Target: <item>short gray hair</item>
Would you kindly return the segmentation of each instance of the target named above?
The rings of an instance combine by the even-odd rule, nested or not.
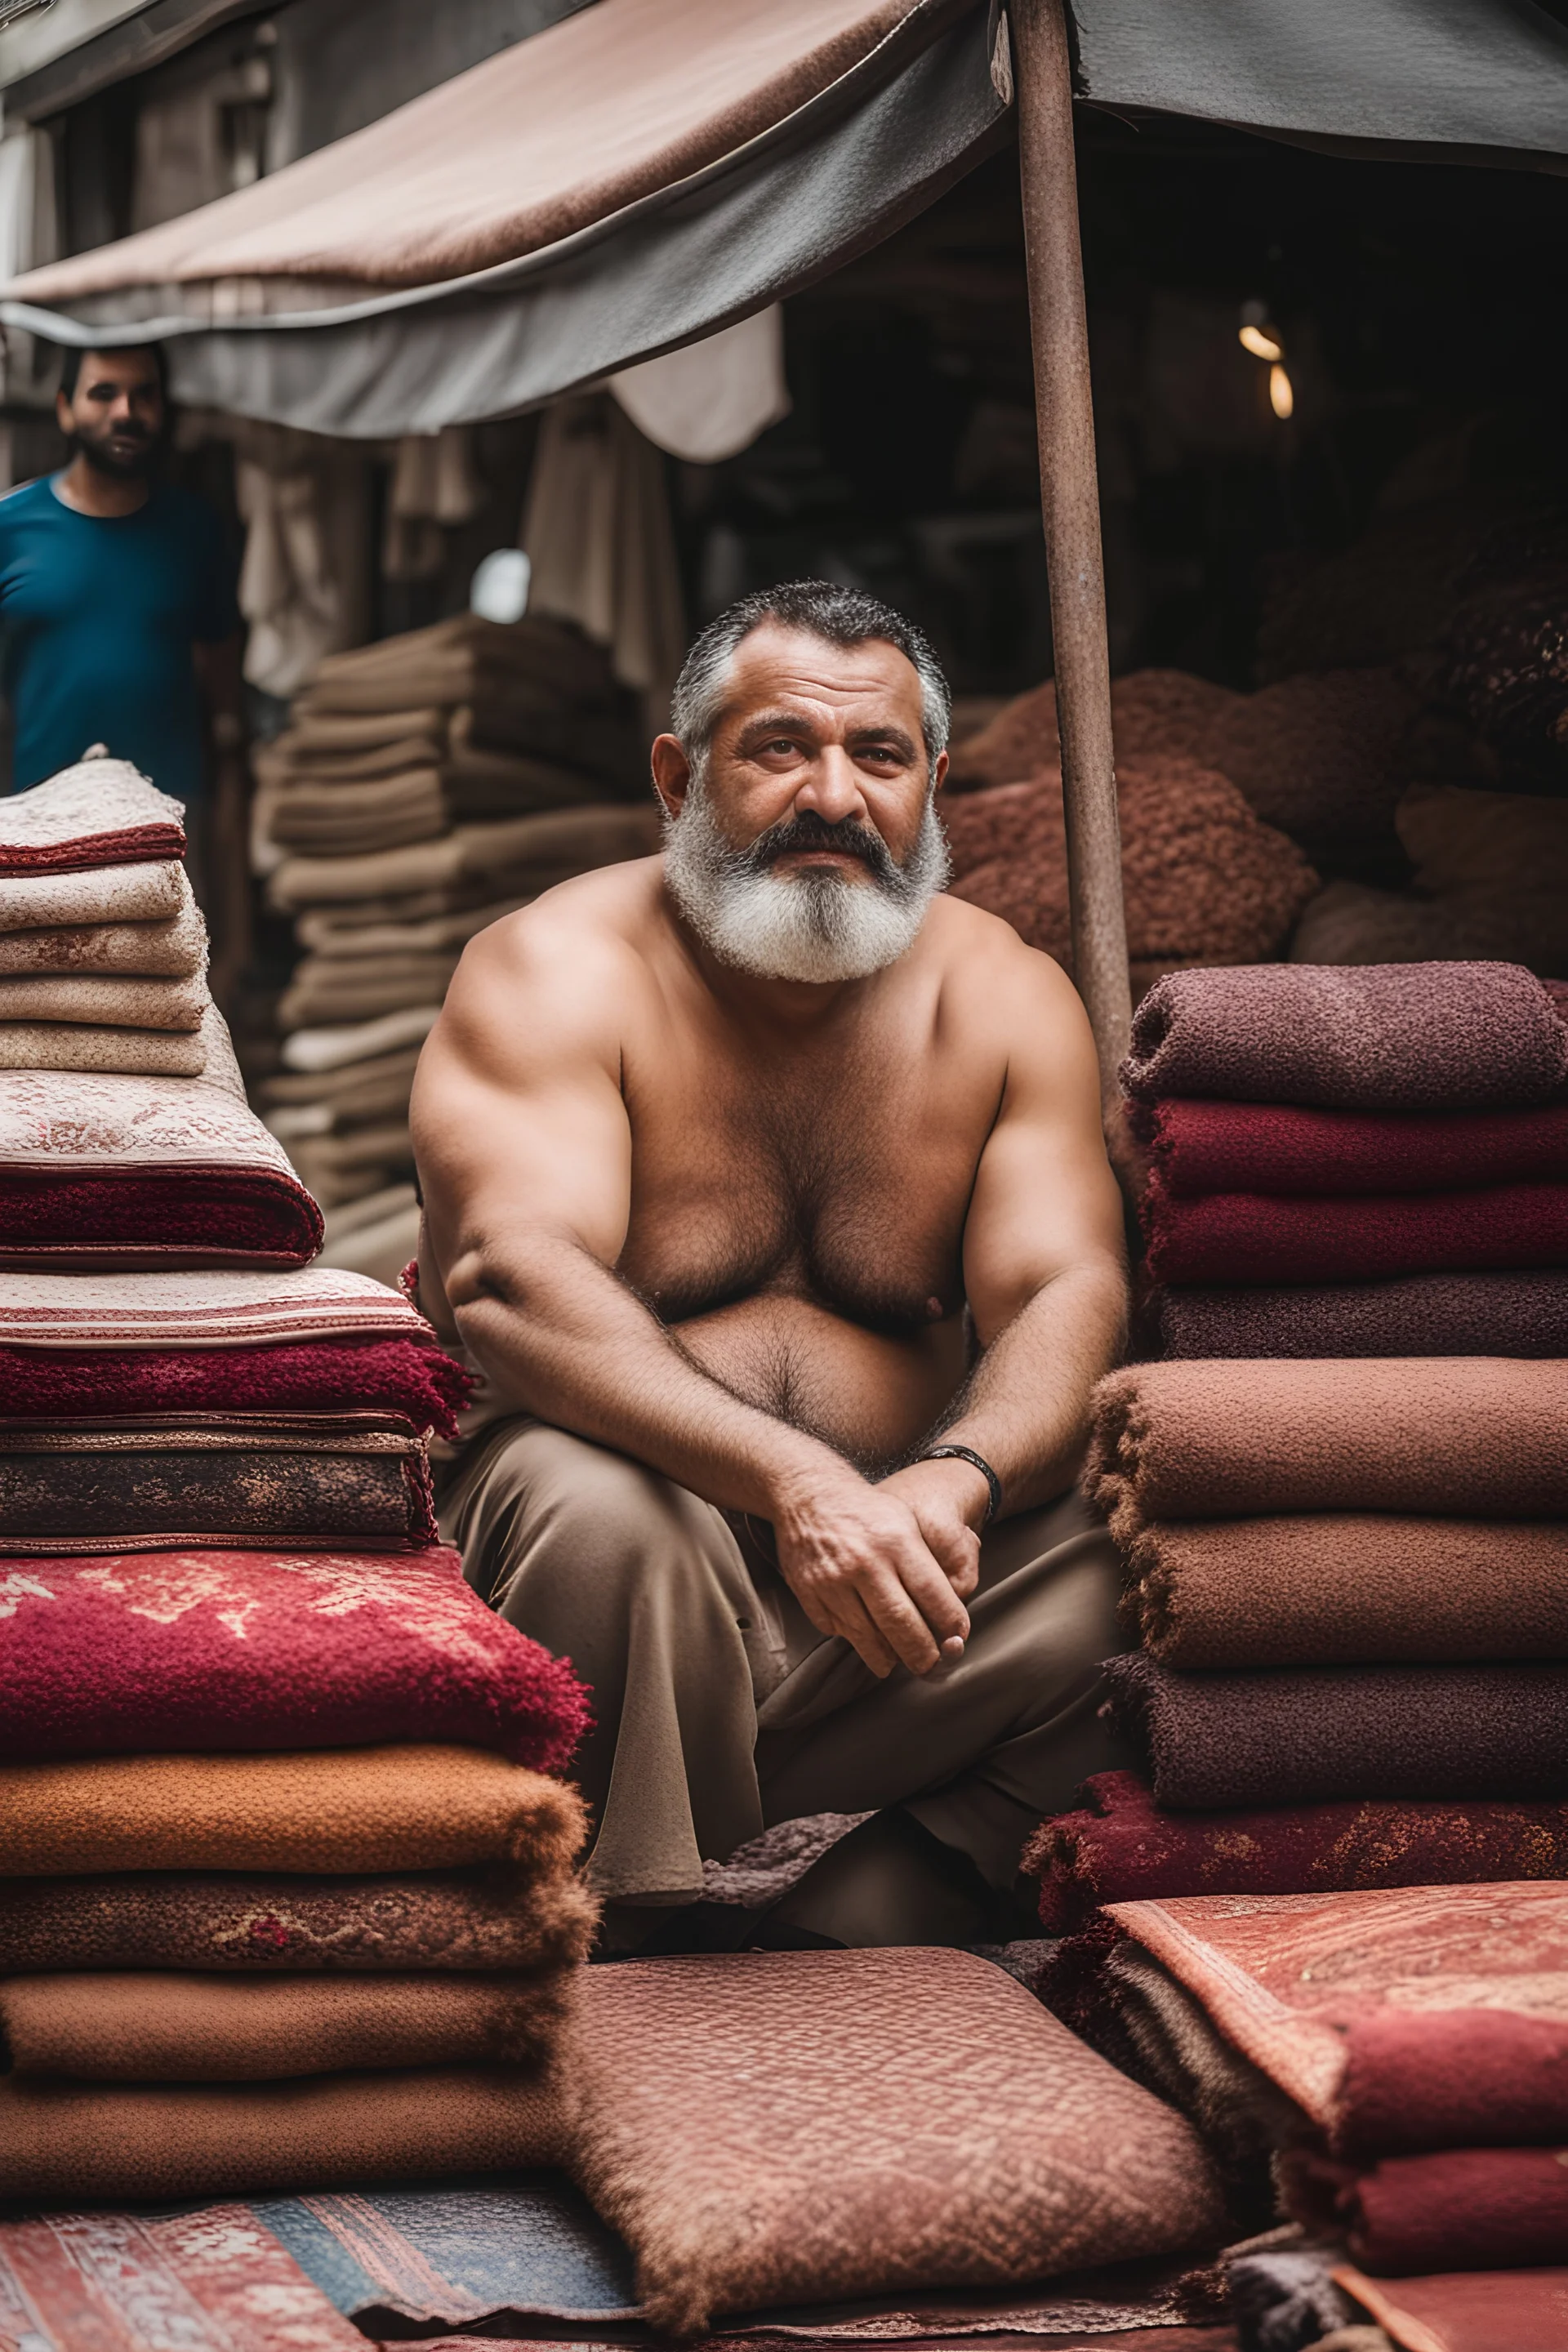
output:
[[[951,690],[932,646],[915,625],[866,592],[825,581],[803,579],[753,593],[732,604],[699,634],[688,654],[673,692],[669,727],[700,772],[705,766],[730,663],[744,637],[769,623],[797,629],[835,646],[851,647],[873,641],[889,642],[908,659],[919,676],[921,693],[921,730],[928,762],[932,767],[948,742],[952,707]]]

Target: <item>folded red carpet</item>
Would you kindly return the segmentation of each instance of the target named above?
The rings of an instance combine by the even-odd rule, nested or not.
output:
[[[6,798],[0,813],[0,875],[64,872],[184,856],[186,846],[182,803],[158,791],[127,761],[101,756],[83,761],[39,784]]]
[[[100,1418],[199,1413],[341,1414],[345,1408],[398,1416],[416,1431],[431,1430],[449,1441],[458,1437],[457,1412],[467,1400],[471,1379],[460,1365],[436,1344],[397,1338],[184,1349],[58,1349],[0,1347],[0,1416],[17,1418]],[[6,1515],[0,1500],[0,1530]]]
[[[0,1072],[0,1263],[18,1268],[133,1270],[211,1264],[284,1267],[303,1265],[321,1245],[321,1213],[293,1171],[281,1147],[227,1082],[79,1072],[10,1070]]]
[[[1183,2120],[1089,2050],[1004,1972],[966,1953],[920,1948],[737,1955],[627,1963],[586,1972],[570,2072],[582,2098],[569,2166],[602,2218],[623,2233],[637,2261],[637,2293],[653,2326],[684,2336],[701,2331],[714,2312],[952,2287],[1000,2290],[1092,2265],[1212,2242],[1221,2225],[1217,2186],[1200,2141]]]
[[[247,1874],[118,1873],[98,1877],[0,1880],[0,1975],[52,1975],[61,1971],[135,1969],[316,1973],[533,1970],[571,1966],[584,1958],[596,1916],[594,1900],[572,1876],[499,1864],[489,1869],[339,1877]]]
[[[1546,986],[1521,967],[1496,962],[1437,962],[1353,967],[1267,965],[1183,971],[1160,980],[1137,1008],[1121,1084],[1141,1103],[1193,1096],[1354,1109],[1433,1111],[1522,1108],[1552,1102],[1568,1081],[1568,1036]]]
[[[240,2085],[113,2085],[0,2083],[0,2199],[34,2204],[111,2199],[163,2201],[268,2189],[304,2189],[535,2167],[556,2160],[563,2137],[559,2104],[548,2079],[532,2070],[431,2067],[377,2074],[349,2074]]]
[[[586,1696],[569,1668],[493,1613],[466,1584],[457,1553],[437,1548],[411,1556],[177,1550],[60,1560],[0,1559],[0,1595],[9,1614],[0,1654],[0,1759],[27,1762],[106,1753],[353,1747],[384,1740],[447,1741],[491,1749],[543,1770],[563,1768],[585,1722]]]
[[[1353,2259],[1371,2272],[1394,2275],[1466,2267],[1480,2272],[1568,2262],[1568,2168],[1558,2149],[1498,2147],[1448,2150],[1388,2159],[1360,2172],[1289,2154],[1279,2161],[1280,2183],[1287,2209],[1297,2220],[1344,2232]]]
[[[1306,1283],[1382,1278],[1415,1273],[1549,1267],[1568,1264],[1568,1182],[1500,1185],[1479,1191],[1395,1195],[1288,1197],[1269,1193],[1227,1192],[1182,1198],[1169,1193],[1156,1169],[1141,1204],[1150,1272],[1163,1284]]]
[[[1179,1674],[1135,1654],[1107,1662],[1109,1718],[1146,1766],[1158,1804],[1186,1810],[1289,1805],[1363,1798],[1546,1800],[1561,1793],[1568,1743],[1568,1665],[1317,1667],[1229,1674]]]
[[[1558,2352],[1568,2340],[1568,2270],[1545,2268],[1508,2272],[1463,2273],[1447,2272],[1391,2281],[1371,2279],[1346,2263],[1333,2266],[1332,2279],[1382,2327],[1388,2340],[1397,2347],[1421,2347],[1421,2352]]]
[[[1217,2032],[1290,2100],[1331,2147],[1375,2155],[1417,2147],[1554,2143],[1568,2126],[1568,1885],[1552,1882],[1233,1898],[1215,1896],[1118,1904],[1106,1915],[1198,2002]]]
[[[1208,1193],[1330,1194],[1404,1194],[1542,1181],[1568,1181],[1568,1106],[1510,1111],[1437,1114],[1335,1111],[1279,1104],[1174,1098],[1157,1103],[1143,1122],[1163,1188],[1172,1196],[1193,1197]]]
[[[1278,1666],[1568,1659],[1568,1521],[1527,1522],[1328,1512],[1235,1520],[1154,1522],[1127,1546],[1128,1570],[1138,1580],[1124,1602],[1124,1620],[1162,1664],[1196,1670]]]
[[[237,1269],[96,1275],[89,1284],[70,1274],[0,1271],[0,1348],[163,1350],[248,1349],[266,1344],[399,1339],[435,1343],[432,1328],[403,1295],[363,1275],[318,1265],[268,1273]]]
[[[1085,1489],[1110,1515],[1120,1540],[1129,1541],[1148,1520],[1255,1517],[1289,1512],[1387,1511],[1507,1518],[1568,1517],[1568,1362],[1420,1357],[1349,1361],[1198,1360],[1133,1365],[1107,1376],[1093,1392],[1091,1434],[1083,1474]]]
[[[1531,1879],[1568,1879],[1568,1803],[1369,1800],[1212,1812],[1159,1811],[1146,1784],[1130,1772],[1094,1775],[1082,1788],[1083,1807],[1043,1822],[1024,1853],[1022,1868],[1040,1878],[1040,1917],[1047,1935],[1072,1934],[1103,1904],[1201,1895],[1249,1895]]]
[[[421,1550],[437,1541],[426,1441],[412,1423],[387,1412],[185,1413],[131,1418],[0,1422],[0,1556],[36,1557],[207,1546],[260,1549]]]
[[[1525,1273],[1433,1275],[1329,1286],[1159,1289],[1146,1308],[1154,1351],[1168,1359],[1248,1359],[1464,1357],[1568,1358],[1568,1272],[1545,1270]]]

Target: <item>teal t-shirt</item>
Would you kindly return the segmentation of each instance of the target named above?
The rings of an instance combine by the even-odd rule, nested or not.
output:
[[[240,626],[232,562],[216,513],[194,492],[157,484],[143,507],[129,516],[109,519],[83,516],[59,499],[51,478],[39,478],[0,499],[0,628],[4,628],[5,688],[13,719],[13,787],[23,790],[73,763],[95,741],[138,768],[161,789],[187,803],[203,792],[202,719],[192,644],[225,640]]]

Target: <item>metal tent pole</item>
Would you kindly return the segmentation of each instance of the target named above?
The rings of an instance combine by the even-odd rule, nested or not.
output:
[[[1068,47],[1062,0],[1007,0],[1014,42],[1024,225],[1037,408],[1042,510],[1049,578],[1075,975],[1093,1028],[1106,1103],[1116,1101],[1115,1071],[1127,1048],[1131,1010],[1111,732],[1109,664],[1095,441],[1077,192]]]

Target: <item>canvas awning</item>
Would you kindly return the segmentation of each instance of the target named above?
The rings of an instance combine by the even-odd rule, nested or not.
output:
[[[708,334],[824,276],[888,236],[1009,134],[1007,49],[997,0],[601,0],[264,181],[159,227],[32,272],[5,288],[0,320],[68,343],[167,340],[177,393],[187,401],[333,434],[379,437],[519,411]],[[1183,115],[1359,153],[1568,170],[1568,23],[1552,0],[1074,0],[1079,97],[1122,112]]]
[[[604,0],[437,88],[359,132],[195,214],[14,280],[0,317],[66,342],[167,340],[177,393],[186,400],[321,431],[375,437],[515,411],[713,331],[821,275],[891,232],[1005,135],[1005,106],[993,79],[984,0]]]

